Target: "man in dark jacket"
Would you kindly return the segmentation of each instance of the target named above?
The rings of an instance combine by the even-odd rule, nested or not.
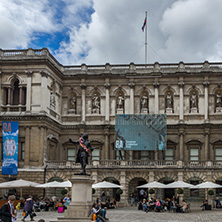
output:
[[[74,144],[79,144],[78,152],[77,154],[76,163],[80,163],[82,168],[82,172],[81,173],[82,175],[86,175],[86,171],[85,170],[86,166],[88,163],[88,156],[92,154],[90,153],[94,150],[93,149],[89,140],[88,139],[88,134],[83,134],[83,136],[77,141],[72,141],[72,139],[69,139],[69,143],[70,142]]]
[[[26,201],[25,203],[24,210],[25,212],[26,210],[26,212],[25,216],[20,220],[25,221],[25,219],[29,214],[32,222],[33,221],[34,221],[32,214],[33,209],[34,207],[34,205],[31,194]]]
[[[12,222],[16,216],[15,217],[14,210],[14,206],[13,204],[15,200],[15,196],[13,195],[12,195],[8,197],[8,202],[2,206],[1,210],[2,212],[1,211],[2,215],[1,218],[3,219],[0,219],[4,222]]]

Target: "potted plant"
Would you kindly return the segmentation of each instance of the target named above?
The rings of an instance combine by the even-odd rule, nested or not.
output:
[[[183,189],[179,188],[177,191],[177,192],[180,196],[181,193],[182,195],[184,191],[183,190]]]
[[[152,189],[149,189],[148,193],[151,195],[155,193],[155,190],[151,188]]]

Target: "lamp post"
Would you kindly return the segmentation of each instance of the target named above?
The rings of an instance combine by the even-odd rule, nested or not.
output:
[[[44,168],[44,184],[46,181],[46,171],[48,166],[47,164]],[[44,187],[43,193],[43,197],[45,197],[45,189]]]

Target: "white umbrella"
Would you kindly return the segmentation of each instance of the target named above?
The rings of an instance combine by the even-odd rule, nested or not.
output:
[[[218,188],[222,188],[222,186],[218,184],[211,182],[203,182],[203,183],[190,187],[190,189],[194,189],[197,188],[202,189],[200,188],[205,189],[211,189]]]
[[[28,181],[20,179],[19,180],[15,180],[7,182],[0,183],[0,188],[10,188],[12,187],[17,188],[15,187],[19,188],[32,187],[36,187],[36,186],[41,184],[33,182],[32,181]]]
[[[60,187],[72,187],[72,183],[68,180],[60,183]]]
[[[112,183],[105,181],[101,182],[91,185],[93,186],[91,187],[95,189],[100,188],[122,188],[122,186]]]
[[[53,181],[54,182],[44,183],[46,184],[41,184],[35,187],[40,188],[54,188],[61,187],[61,182]]]
[[[166,186],[166,185],[159,182],[154,181],[137,187],[138,188],[165,188]]]
[[[183,181],[175,181],[175,182],[167,184],[165,187],[166,188],[188,188],[194,186],[190,184]]]

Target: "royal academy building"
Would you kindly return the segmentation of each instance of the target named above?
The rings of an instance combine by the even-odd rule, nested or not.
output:
[[[17,121],[19,125],[18,166],[18,175],[0,175],[0,182],[16,179],[22,179],[42,183],[55,180],[65,181],[81,170],[80,165],[75,163],[78,147],[69,142],[69,137],[76,141],[84,133],[88,133],[91,144],[95,148],[87,166],[87,172],[97,182],[105,180],[123,185],[120,202],[125,205],[129,202],[129,196],[138,186],[148,182],[157,181],[167,184],[171,182],[181,180],[195,185],[205,181],[211,181],[222,185],[222,63],[210,63],[206,61],[202,63],[193,63],[161,64],[157,62],[153,64],[137,64],[113,65],[109,64],[89,66],[85,64],[72,66],[64,66],[55,59],[46,48],[36,50],[32,49],[22,50],[0,50],[0,123],[7,121]],[[115,114],[167,114],[167,151],[122,151],[122,160],[120,156],[120,152],[115,150]],[[205,195],[204,190],[193,190],[185,189],[183,195],[188,202],[202,201]],[[170,197],[176,193],[176,189],[157,190],[157,194],[162,198]],[[1,132],[0,136],[1,148],[0,156],[2,165],[3,155],[3,140]],[[42,189],[32,189],[32,194],[42,195]],[[215,189],[215,196],[222,196],[222,189]],[[100,190],[97,190],[93,198],[100,197]],[[4,196],[5,189],[0,189],[1,196]],[[31,190],[23,189],[23,193],[27,194]],[[115,198],[115,189],[110,192]],[[15,189],[18,194],[21,190]]]

